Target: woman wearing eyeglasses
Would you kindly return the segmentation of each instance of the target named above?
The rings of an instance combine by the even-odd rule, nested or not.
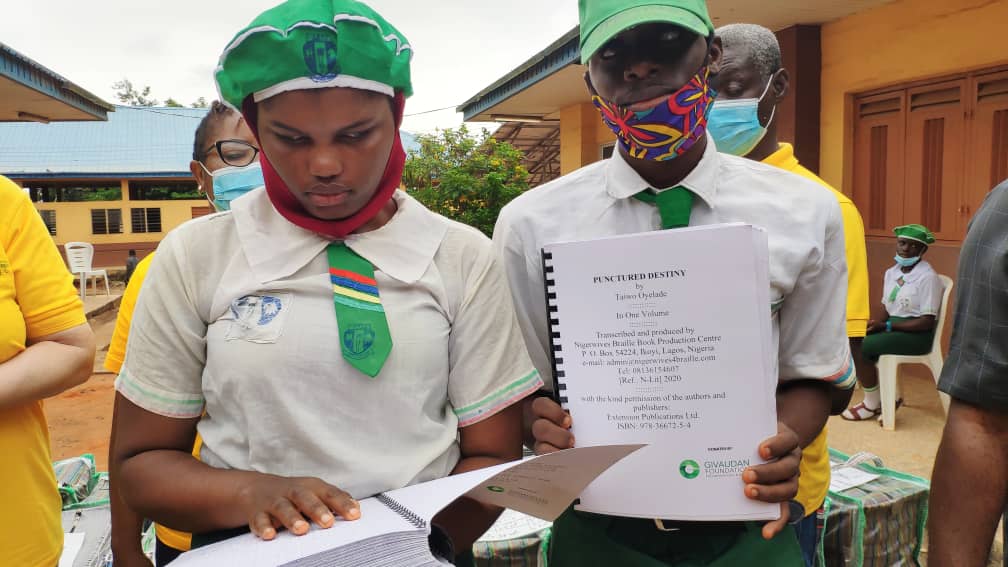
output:
[[[258,159],[259,150],[254,136],[239,113],[215,100],[197,127],[190,170],[197,182],[199,189],[217,212],[229,210],[231,201],[255,188],[263,186],[264,182]],[[127,506],[121,498],[115,497],[111,499],[112,525],[112,549],[117,567],[146,566],[151,565],[143,552],[140,539],[143,518]],[[123,294],[115,328],[104,364],[105,369],[119,374],[125,357],[127,342],[136,301],[154,255],[152,252],[139,262]],[[171,557],[189,549],[191,535],[159,525],[156,530],[158,554],[162,557]],[[112,494],[116,494],[118,483],[113,471],[111,480]],[[198,457],[200,440],[198,436],[192,453]],[[110,446],[110,454],[114,454],[116,442],[114,433]]]
[[[190,163],[190,169],[200,188],[217,212],[229,210],[231,201],[252,189],[263,186],[263,175],[258,160],[259,148],[254,136],[241,115],[218,101],[214,101],[209,112],[196,130],[193,159]]]

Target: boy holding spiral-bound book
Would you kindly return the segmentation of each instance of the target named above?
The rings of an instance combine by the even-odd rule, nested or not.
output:
[[[820,186],[784,171],[719,153],[705,132],[706,116],[715,95],[707,80],[720,69],[721,48],[703,0],[580,0],[581,57],[588,68],[585,81],[604,122],[616,135],[619,147],[611,158],[592,164],[518,197],[500,213],[493,240],[504,262],[526,344],[541,375],[550,376],[550,332],[543,287],[542,248],[552,243],[718,223],[741,222],[765,228],[769,242],[770,295],[778,377],[777,397],[778,433],[760,444],[759,454],[768,463],[747,468],[738,487],[750,499],[781,504],[781,517],[757,529],[740,523],[699,524],[684,521],[666,531],[653,521],[568,511],[555,522],[550,553],[550,565],[619,564],[629,566],[696,565],[730,565],[743,556],[747,565],[803,565],[796,536],[789,522],[804,515],[794,503],[801,452],[820,432],[830,412],[829,388],[851,388],[856,383],[845,331],[846,268],[842,222],[836,200]],[[526,442],[539,453],[574,447],[576,442],[570,431],[573,419],[547,394],[525,402]],[[729,263],[737,250],[709,250]]]

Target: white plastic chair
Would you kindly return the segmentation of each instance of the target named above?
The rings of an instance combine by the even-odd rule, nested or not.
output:
[[[943,365],[943,357],[941,349],[942,334],[947,314],[947,305],[954,283],[947,275],[938,276],[944,287],[939,314],[937,318],[931,351],[924,355],[881,355],[877,363],[882,411],[882,425],[885,430],[895,430],[895,415],[896,409],[898,368],[900,364],[918,363],[926,365],[930,370],[936,383],[939,380]],[[939,392],[940,397],[946,416],[949,408],[949,398],[947,394]]]
[[[71,272],[79,277],[80,281],[80,290],[82,302],[85,299],[87,282],[91,278],[95,278],[94,282],[95,294],[97,294],[97,278],[101,276],[104,280],[106,291],[106,295],[111,295],[109,285],[107,271],[103,269],[93,269],[92,264],[94,253],[94,248],[92,244],[84,242],[67,242],[64,247]]]

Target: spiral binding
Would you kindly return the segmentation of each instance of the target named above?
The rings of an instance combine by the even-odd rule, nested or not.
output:
[[[426,529],[428,523],[421,517],[407,507],[396,500],[383,493],[376,495],[376,499],[416,528]]]
[[[555,282],[552,275],[554,271],[552,264],[552,253],[543,249],[542,254],[544,281],[544,286],[550,331],[550,339],[551,345],[550,354],[556,387],[555,399],[563,408],[567,409],[568,398],[566,394],[567,388],[564,380],[565,374],[563,367],[562,347],[560,343],[558,308],[556,301],[557,297],[555,289]]]

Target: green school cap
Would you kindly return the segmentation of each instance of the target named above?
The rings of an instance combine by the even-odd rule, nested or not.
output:
[[[644,23],[671,23],[687,29],[703,37],[710,36],[714,31],[705,0],[579,0],[581,62],[586,63],[599,48],[615,36],[627,29]]]
[[[932,232],[924,226],[920,224],[910,224],[894,228],[894,232],[897,237],[917,241],[926,245],[930,245],[935,242],[935,238]]]
[[[392,96],[398,91],[411,96],[410,63],[412,49],[404,36],[369,6],[355,0],[289,0],[262,13],[236,35],[224,49],[214,74],[221,100],[238,110],[249,95],[257,102],[286,91],[330,87],[347,87],[373,91]]]

